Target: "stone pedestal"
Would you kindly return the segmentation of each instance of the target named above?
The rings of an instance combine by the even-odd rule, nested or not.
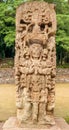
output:
[[[12,117],[8,119],[5,123],[3,127],[3,130],[69,130],[69,126],[65,121],[63,118],[55,118],[56,124],[57,125],[51,126],[42,125],[36,126],[38,125],[32,125],[28,124],[26,125],[25,123],[23,127],[19,126],[16,118],[14,117]]]

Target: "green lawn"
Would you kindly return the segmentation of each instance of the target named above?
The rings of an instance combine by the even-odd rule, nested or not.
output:
[[[4,120],[8,119],[8,117],[16,115],[16,111],[15,100],[15,85],[0,85],[0,121],[4,121]],[[55,106],[56,104],[55,109],[55,116],[59,116],[60,118],[60,116],[65,118],[69,124],[69,84],[65,84],[67,83],[63,84],[56,84],[56,101],[54,102],[56,102]]]
[[[14,116],[16,112],[15,101],[15,86],[13,85],[0,85],[0,121],[4,121],[4,120],[8,119],[8,117],[13,115]]]
[[[68,83],[64,83],[62,84],[56,84],[56,97],[55,104],[56,102],[55,106],[56,104],[55,109],[55,115],[60,116],[65,118],[68,123],[69,123],[69,84]]]

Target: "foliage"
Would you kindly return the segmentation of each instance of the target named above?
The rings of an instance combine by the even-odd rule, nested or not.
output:
[[[57,62],[61,64],[62,64],[67,61],[68,63],[69,61],[69,35],[68,37],[69,33],[69,26],[68,28],[69,22],[69,15],[58,14],[57,17],[57,24],[58,22],[57,27],[57,33],[56,37],[57,49]]]
[[[2,58],[6,56],[6,53],[8,46],[11,51],[11,55],[9,55],[9,54],[8,52],[7,56],[12,56],[14,55],[14,50],[15,36],[15,16],[16,8],[22,1],[23,0],[17,1],[15,0],[15,2],[13,2],[9,0],[7,2],[6,0],[3,2],[4,1],[0,2],[0,13],[1,11],[0,16],[0,57],[2,57]]]
[[[57,64],[61,64],[61,65],[65,63],[69,63],[69,26],[68,28],[69,22],[69,4],[68,3],[69,1],[62,0],[58,1],[60,0],[44,0],[50,3],[54,3],[56,7],[57,19],[57,29],[56,40],[56,44],[57,50],[56,48],[57,52]]]

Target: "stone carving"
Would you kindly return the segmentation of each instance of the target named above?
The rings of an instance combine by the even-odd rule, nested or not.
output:
[[[15,72],[16,90],[17,97],[16,98],[17,114],[17,118],[19,122],[24,123],[30,123],[45,124],[49,124],[54,125],[55,123],[53,115],[54,110],[55,94],[55,83],[56,69],[56,56],[55,43],[56,23],[56,16],[53,4],[49,4],[45,2],[38,2],[34,1],[36,2],[27,2],[21,5],[17,8],[16,17],[16,43],[15,50],[16,48],[15,63]]]

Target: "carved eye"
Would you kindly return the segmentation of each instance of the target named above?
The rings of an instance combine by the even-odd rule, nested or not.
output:
[[[30,25],[28,29],[28,32],[32,32],[33,30],[34,25]]]
[[[26,26],[25,26],[22,27],[24,32],[26,30]]]
[[[52,22],[49,22],[48,25],[48,27],[52,27]]]
[[[31,23],[27,21],[24,21],[22,18],[20,21],[20,24],[26,24],[27,25]]]
[[[20,24],[25,24],[24,20],[22,18],[20,21]]]
[[[45,24],[43,23],[41,24],[40,25],[40,30],[43,31],[44,31],[45,28]]]

